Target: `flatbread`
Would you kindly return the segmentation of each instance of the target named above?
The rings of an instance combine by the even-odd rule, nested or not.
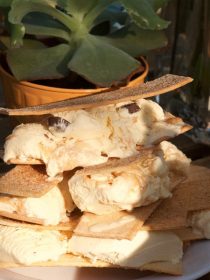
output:
[[[62,177],[53,178],[49,178],[46,174],[45,167],[40,165],[36,166],[26,165],[18,165],[6,173],[0,176],[0,193],[7,194],[15,196],[28,197],[41,197],[58,184],[62,179]]]
[[[126,101],[131,100],[136,100],[140,98],[146,98],[159,95],[176,89],[181,87],[191,82],[192,82],[192,78],[168,74],[149,82],[133,87],[129,87],[117,89],[112,91],[99,93],[92,95],[80,97],[52,103],[46,105],[42,105],[24,108],[16,109],[0,108],[0,114],[21,116],[28,115],[41,115],[51,113],[59,112],[69,110],[74,110],[94,107],[117,103]]]
[[[157,208],[160,203],[160,200],[150,205],[137,208],[131,212],[122,211],[107,215],[97,215],[90,213],[83,213],[78,224],[74,230],[74,233],[77,235],[91,237],[107,238],[122,239],[132,239],[142,226],[155,209]]]
[[[66,267],[64,266],[77,267],[81,267],[108,268],[112,268],[117,267],[115,268],[122,269],[114,265],[101,261],[96,261],[92,262],[86,258],[79,256],[75,256],[71,254],[65,254],[57,261],[55,261],[41,262],[30,265],[30,267],[48,267],[59,266]],[[158,262],[156,263],[146,264],[140,268],[138,269],[141,270],[148,270],[156,272],[160,272],[169,274],[174,275],[180,275],[181,273],[181,264],[176,264],[174,265],[170,263],[166,262]],[[26,267],[26,265],[19,264],[15,263],[8,263],[0,262],[0,268],[9,268],[22,267]]]
[[[11,213],[4,211],[0,211],[0,216],[5,217],[11,219],[22,221],[23,221],[31,223],[40,225],[44,224],[44,220],[38,218],[32,217],[30,217],[23,215],[15,213]]]
[[[146,161],[148,166],[151,163],[147,161],[150,160],[152,164],[152,160],[156,157],[157,157],[161,156],[157,153],[161,151],[161,148],[157,145],[152,145],[154,146],[146,147],[142,147],[137,155],[132,156],[124,158],[113,158],[108,159],[108,161],[104,163],[92,166],[85,167],[81,169],[76,172],[76,176],[95,175],[93,174],[102,173],[110,173],[115,171],[116,172],[127,171],[139,165],[145,164],[145,160]],[[183,180],[187,178],[182,173],[175,170],[170,170],[170,176],[173,184],[177,185],[179,183],[183,181]]]
[[[73,232],[73,230],[77,224],[78,222],[78,217],[72,217],[69,221],[68,223],[63,223],[56,225],[49,225],[47,226],[39,224],[35,224],[18,220],[13,219],[9,219],[5,217],[1,216],[0,217],[0,225],[15,227],[32,228],[30,229],[39,230],[53,230],[68,231]]]
[[[107,162],[93,166],[86,167],[82,169],[77,171],[76,174],[80,176],[81,175],[92,175],[101,172],[109,173],[113,171],[122,171],[127,170],[134,167],[135,166],[140,162],[141,163],[145,160],[150,156],[154,155],[155,157],[155,152],[157,148],[158,147],[152,146],[154,147],[145,147],[141,149],[137,155],[132,156],[125,158],[110,158]]]
[[[20,159],[16,158],[17,159],[8,160],[7,162],[8,164],[23,165],[43,165],[44,163],[44,162],[38,159],[27,158],[27,159],[23,161],[24,160]]]
[[[142,228],[142,230],[165,230],[186,227],[187,219],[188,205],[187,207],[189,195],[188,190],[188,184],[187,184],[183,186],[183,182],[173,191],[173,196],[162,201],[162,203],[158,206],[156,210],[148,219],[145,223]]]
[[[210,209],[210,169],[204,167],[196,166],[191,165],[189,172],[189,176],[188,179],[181,183],[175,190],[172,198],[169,198],[163,201],[156,210],[149,218],[145,223],[142,228],[144,230],[160,230],[175,229],[185,227],[187,227],[187,218],[190,213],[195,211],[204,210]]]
[[[190,188],[190,192],[188,204],[188,211],[194,211],[205,210],[210,209],[210,170],[209,168],[193,165],[192,165],[189,172],[189,176],[188,180],[184,183],[183,184],[184,189],[188,186]]]
[[[192,228],[189,227],[185,228],[175,229],[171,231],[171,230],[169,231],[174,233],[184,242],[193,241],[197,240],[206,239],[201,234],[197,233],[194,232]]]

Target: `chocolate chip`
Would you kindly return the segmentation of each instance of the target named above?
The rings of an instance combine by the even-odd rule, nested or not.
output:
[[[57,132],[65,132],[66,128],[70,125],[70,124],[71,123],[66,120],[60,117],[52,116],[50,116],[47,121],[49,127],[53,127]]]
[[[135,103],[128,104],[121,107],[122,108],[126,108],[130,114],[136,113],[136,112],[140,111],[140,107],[134,102]]]
[[[104,157],[108,157],[108,156],[105,152],[101,152],[101,156]]]
[[[116,172],[111,172],[111,175],[115,178],[120,174]]]
[[[141,151],[142,150],[144,146],[139,144],[136,144],[136,149],[137,151]]]
[[[109,157],[109,160],[119,160],[121,158],[117,157]]]

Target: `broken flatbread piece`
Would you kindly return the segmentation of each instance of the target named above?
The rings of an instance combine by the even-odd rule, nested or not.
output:
[[[156,210],[148,219],[145,223],[142,228],[142,230],[161,230],[174,229],[187,226],[186,225],[188,207],[187,209],[188,198],[188,194],[189,195],[187,185],[186,186],[185,184],[186,188],[183,188],[182,182],[173,192],[173,196],[162,201],[162,202]]]
[[[133,100],[133,101],[140,98],[147,98],[152,96],[156,96],[174,90],[192,82],[192,78],[187,77],[168,74],[149,82],[145,83],[138,86],[129,88],[129,87],[119,89],[109,92],[105,92],[87,96],[76,98],[70,99],[49,104],[17,109],[0,108],[0,114],[11,115],[42,115],[50,113],[88,108],[100,106]]]
[[[0,176],[0,193],[5,194],[16,196],[29,197],[40,197],[45,194],[51,189],[57,185],[62,179],[61,177],[50,178],[46,174],[45,167],[41,165],[34,166],[28,165],[18,165],[6,173]]]
[[[47,225],[36,224],[28,222],[23,222],[25,221],[21,220],[10,219],[2,216],[2,218],[0,215],[0,225],[8,226],[13,227],[18,227],[29,228],[37,230],[56,230],[73,232],[73,230],[76,226],[78,222],[79,218],[80,217],[72,217],[70,218],[68,223],[63,223],[56,225]]]
[[[122,211],[106,215],[100,215],[100,216],[90,213],[84,213],[81,218],[78,224],[74,230],[74,233],[77,235],[91,237],[107,238],[122,239],[132,239],[155,209],[157,208],[160,203],[160,200],[150,205],[137,208],[131,212]]]
[[[192,228],[188,227],[185,228],[175,229],[171,231],[174,233],[184,242],[193,241],[198,240],[205,239],[204,236],[196,232],[194,232]]]
[[[183,183],[183,187],[186,188],[187,186],[190,188],[190,192],[188,206],[188,211],[196,211],[210,209],[210,169],[208,168],[194,165],[190,167],[189,177],[187,181]]]

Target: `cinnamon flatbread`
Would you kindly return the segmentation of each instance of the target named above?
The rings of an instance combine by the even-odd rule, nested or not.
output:
[[[74,231],[75,234],[78,235],[90,237],[108,238],[121,239],[132,239],[155,209],[157,208],[160,203],[160,200],[150,205],[137,208],[131,212],[123,211],[118,212],[106,215],[97,215],[90,213],[84,213]]]
[[[57,230],[64,231],[73,232],[73,230],[76,226],[78,222],[79,218],[78,216],[70,218],[68,223],[61,223],[57,225],[44,225],[40,224],[30,223],[30,218],[28,218],[28,222],[21,220],[10,219],[6,217],[0,216],[0,225],[8,226],[13,227],[17,227],[30,228],[36,230]]]
[[[27,165],[18,165],[6,173],[0,176],[0,193],[5,194],[16,196],[27,197],[41,197],[58,184],[62,179],[62,177],[49,178],[46,173],[44,166],[40,165],[35,166]]]
[[[82,109],[100,106],[122,102],[130,100],[136,100],[140,98],[147,98],[152,96],[156,96],[174,90],[192,82],[192,78],[168,74],[149,82],[145,83],[135,87],[128,87],[115,90],[107,93],[107,92],[98,93],[93,95],[85,96],[52,103],[45,105],[34,106],[25,108],[16,109],[0,108],[0,114],[9,115],[23,116],[30,115],[41,115],[50,113],[61,112],[61,111]]]

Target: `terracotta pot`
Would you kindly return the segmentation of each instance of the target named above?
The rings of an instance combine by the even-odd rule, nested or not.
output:
[[[19,108],[23,107],[39,105],[54,102],[63,100],[73,98],[80,96],[90,95],[93,94],[108,90],[108,88],[86,89],[67,89],[52,87],[45,86],[36,84],[29,82],[23,81],[19,82],[11,75],[7,72],[0,66],[0,75],[2,83],[4,95],[5,96],[6,106],[10,108]],[[138,84],[143,83],[148,73],[149,68],[148,64],[144,58],[140,58],[145,68],[143,73],[135,79],[129,82],[127,86],[129,87]]]

